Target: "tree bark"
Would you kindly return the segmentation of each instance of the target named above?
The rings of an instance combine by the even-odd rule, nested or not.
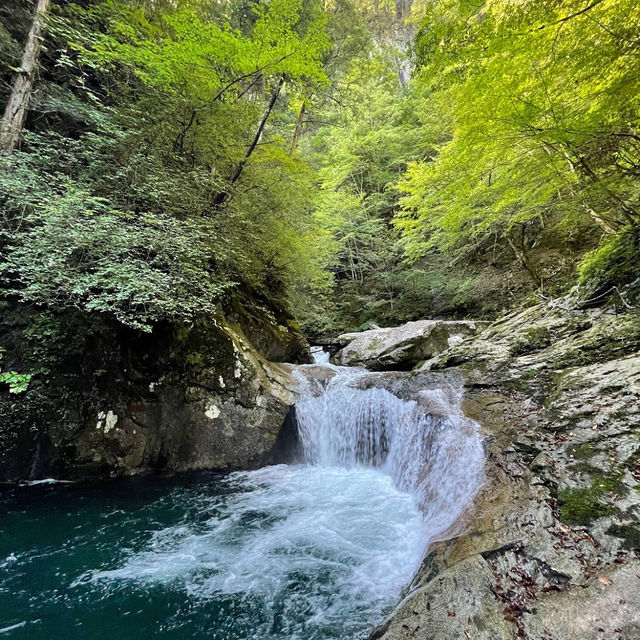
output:
[[[0,152],[7,154],[12,153],[18,146],[26,119],[29,105],[37,72],[40,52],[40,40],[42,21],[51,0],[38,0],[35,15],[27,39],[23,53],[20,68],[15,78],[0,126]]]
[[[266,109],[252,142],[248,148],[243,159],[239,162],[227,188],[216,197],[214,201],[214,205],[217,209],[226,201],[234,185],[240,178],[247,163],[258,144],[265,126],[278,99],[281,90],[285,82],[285,77],[282,76],[272,94]]]
[[[304,118],[306,111],[306,103],[307,102],[303,101],[298,116],[291,145],[290,151],[290,155],[293,156],[296,152],[301,134],[303,129],[304,123]]]
[[[524,224],[519,227],[520,234],[510,234],[509,232],[505,233],[507,241],[514,253],[537,287],[540,288],[542,284],[542,277],[537,267],[531,259],[527,252],[526,245],[526,227]]]
[[[571,170],[585,177],[593,183],[599,185],[602,189],[618,206],[623,219],[629,224],[636,234],[639,232],[640,222],[640,213],[631,207],[618,195],[609,188],[603,185],[598,175],[589,165],[584,157],[574,150],[569,145],[565,144],[566,149],[563,154],[569,163]],[[612,223],[610,220],[606,225],[603,225],[604,219],[602,215],[594,214],[595,212],[587,206],[587,210],[602,227],[609,233],[609,228],[614,232],[623,225]]]

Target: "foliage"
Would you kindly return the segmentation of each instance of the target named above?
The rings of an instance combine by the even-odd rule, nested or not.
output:
[[[316,130],[305,151],[312,165],[317,167],[320,180],[320,191],[316,200],[316,215],[322,228],[331,234],[331,260],[328,264],[336,281],[333,309],[329,316],[325,313],[323,318],[302,318],[317,331],[332,331],[355,327],[370,320],[379,322],[398,318],[394,308],[407,287],[402,281],[407,275],[396,233],[390,223],[397,205],[398,194],[393,185],[410,159],[420,157],[423,152],[420,124],[413,115],[418,98],[401,87],[394,63],[382,52],[369,49],[371,41],[367,41],[362,57],[354,57],[344,69],[341,78],[346,88],[339,93],[339,105],[331,104],[324,106],[320,120],[325,124]]]
[[[32,378],[32,374],[21,374],[14,371],[9,371],[5,372],[0,372],[0,383],[9,385],[9,393],[18,394],[26,391]],[[0,359],[2,359],[3,353],[2,349],[0,349]]]
[[[159,4],[101,1],[85,9],[73,4],[57,7],[49,19],[43,74],[48,80],[36,106],[42,115],[25,139],[22,152],[0,159],[0,201],[4,215],[1,231],[0,283],[5,296],[52,309],[74,308],[111,315],[131,326],[147,330],[160,318],[185,319],[214,312],[224,295],[243,283],[277,299],[280,305],[327,288],[329,283],[313,241],[317,226],[309,214],[314,190],[313,178],[305,164],[287,154],[288,101],[302,91],[309,95],[327,82],[322,59],[328,47],[327,19],[318,2],[276,0],[254,6],[253,19],[234,29],[230,14],[209,12],[198,3]],[[256,131],[277,83],[285,79],[285,90],[255,148]]]
[[[639,8],[633,0],[558,0],[541,2],[449,0],[292,0],[208,2],[197,1],[99,0],[81,3],[56,2],[48,16],[39,80],[21,150],[0,160],[0,296],[45,310],[79,309],[85,313],[106,314],[144,331],[163,319],[189,320],[211,312],[241,289],[257,292],[255,297],[292,308],[309,332],[333,332],[370,323],[387,324],[436,315],[494,315],[525,298],[534,289],[551,296],[579,280],[589,290],[635,280],[640,218],[640,101]],[[18,24],[11,24],[15,0],[0,11],[0,65],[8,87],[31,12],[21,5]],[[406,77],[410,59],[414,64],[413,79]]]
[[[21,219],[27,230],[7,239],[7,257],[0,266],[10,286],[5,291],[16,296],[21,300],[56,307],[74,306],[88,311],[111,312],[123,322],[144,329],[156,317],[190,318],[198,311],[213,312],[215,301],[226,286],[208,277],[208,257],[202,237],[205,232],[190,222],[178,222],[166,216],[133,221],[124,213],[111,209],[108,203],[70,185],[58,196],[38,203],[33,213]]]
[[[637,177],[640,164],[638,91],[640,79],[637,32],[640,19],[640,8],[631,0],[602,0],[587,5],[576,0],[536,3],[501,0],[480,5],[468,0],[438,0],[427,6],[416,45],[421,68],[416,81],[428,91],[432,126],[429,136],[437,143],[434,156],[411,164],[399,187],[406,193],[402,201],[403,211],[395,218],[408,256],[415,259],[434,247],[447,251],[479,246],[494,234],[509,241],[517,255],[526,263],[527,251],[537,244],[534,221],[541,220],[571,242],[571,226],[563,221],[581,219],[607,236],[625,228],[637,235],[640,222],[640,194]],[[531,228],[532,239],[516,243],[521,228]]]
[[[322,124],[303,145],[304,155],[318,171],[321,189],[316,200],[316,214],[322,227],[330,233],[333,259],[327,264],[335,278],[332,306],[319,312],[305,313],[302,319],[312,332],[333,333],[362,326],[368,322],[389,325],[435,315],[495,315],[528,292],[519,282],[512,286],[510,275],[485,264],[490,262],[504,269],[509,267],[495,250],[489,260],[480,259],[471,267],[468,261],[457,263],[431,249],[414,256],[418,259],[410,264],[403,255],[405,247],[393,222],[399,211],[400,193],[396,185],[412,163],[420,163],[431,157],[442,136],[440,129],[445,125],[431,112],[433,95],[421,82],[402,85],[401,65],[389,52],[393,45],[379,45],[379,33],[370,28],[371,37],[359,39],[361,48],[343,68],[340,75],[341,89],[331,103],[317,106]],[[388,38],[401,26],[386,27]]]
[[[9,385],[9,393],[19,394],[27,390],[32,376],[31,374],[21,374],[14,371],[0,373],[0,382]]]
[[[632,230],[624,227],[618,234],[607,237],[599,247],[587,253],[582,260],[579,271],[579,279],[581,283],[599,286],[616,284],[627,284],[638,278],[637,259],[638,246]]]

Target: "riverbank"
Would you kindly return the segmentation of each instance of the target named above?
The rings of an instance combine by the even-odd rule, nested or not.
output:
[[[573,309],[558,300],[506,316],[493,324],[427,321],[390,329],[376,329],[335,340],[341,350],[331,356],[339,361],[347,357],[383,370],[360,376],[354,390],[394,394],[401,401],[411,401],[432,417],[452,415],[450,406],[438,394],[444,389],[463,389],[462,412],[482,426],[486,458],[484,483],[473,504],[453,528],[439,535],[392,615],[371,634],[371,640],[474,638],[484,640],[596,640],[613,637],[624,640],[640,639],[640,331],[640,314],[634,311],[621,314],[605,309]],[[296,366],[270,363],[241,337],[228,349],[232,359],[276,372],[285,396],[270,423],[270,448],[276,441],[289,450],[298,440],[285,442],[281,438],[299,428],[288,406],[298,402],[306,379],[321,395],[339,370],[331,365]],[[338,442],[332,430],[359,404],[352,398],[331,403],[323,442]],[[265,377],[251,383],[251,366],[237,379],[231,365],[225,378],[235,394],[250,390],[256,407]],[[384,454],[387,430],[382,419],[369,458]],[[217,417],[209,417],[202,433],[214,434]],[[242,438],[250,438],[252,426],[238,423]],[[218,376],[214,365],[203,369],[212,381]],[[369,438],[371,425],[366,419],[361,424]],[[182,422],[181,433],[189,433],[189,422]],[[150,381],[140,378],[137,388],[146,387]],[[196,404],[206,417],[207,405]],[[381,405],[371,415],[383,416]],[[260,415],[268,415],[268,406],[262,406]],[[215,438],[206,441],[217,447]]]
[[[371,637],[385,640],[470,638],[484,640],[523,638],[534,640],[596,640],[615,637],[624,640],[640,639],[640,415],[640,316],[635,312],[617,315],[604,310],[580,310],[551,305],[540,305],[497,321],[474,338],[456,344],[419,368],[459,372],[465,380],[465,412],[480,423],[486,435],[487,481],[477,498],[464,535],[434,546],[394,614]]]

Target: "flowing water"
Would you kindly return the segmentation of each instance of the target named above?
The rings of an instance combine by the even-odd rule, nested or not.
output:
[[[365,637],[395,602],[418,567],[428,544],[449,529],[472,499],[482,480],[482,448],[476,425],[460,414],[458,388],[450,385],[422,390],[401,400],[402,378],[326,366],[333,378],[322,384],[313,379],[312,367],[298,369],[308,392],[296,406],[300,441],[307,462],[225,475],[201,474],[169,479],[147,478],[94,486],[56,485],[16,488],[0,497],[0,638],[84,640],[158,638],[226,640],[343,640]]]

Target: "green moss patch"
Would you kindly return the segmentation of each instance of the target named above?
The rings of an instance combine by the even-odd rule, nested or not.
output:
[[[620,485],[623,473],[619,472],[610,474],[595,474],[592,478],[592,483],[590,487],[582,487],[564,490],[559,492],[557,497],[561,510],[561,520],[571,524],[585,525],[600,517],[608,515],[614,512],[614,508],[602,501],[609,492],[626,493],[625,488]]]
[[[622,525],[611,525],[607,531],[607,534],[623,539],[623,548],[630,549],[640,549],[640,526],[636,524],[626,524]]]
[[[579,488],[569,490],[561,491],[558,496],[559,503],[561,504],[561,519],[571,524],[576,524],[585,525],[597,518],[608,514],[607,506],[601,504],[600,499],[603,493],[593,488]]]
[[[552,337],[547,327],[533,327],[523,331],[519,334],[518,338],[510,348],[510,356],[517,356],[523,355],[544,349],[550,345],[552,341]]]
[[[570,447],[568,450],[569,454],[573,456],[577,460],[589,460],[596,456],[600,452],[593,444],[589,442],[584,443]]]

